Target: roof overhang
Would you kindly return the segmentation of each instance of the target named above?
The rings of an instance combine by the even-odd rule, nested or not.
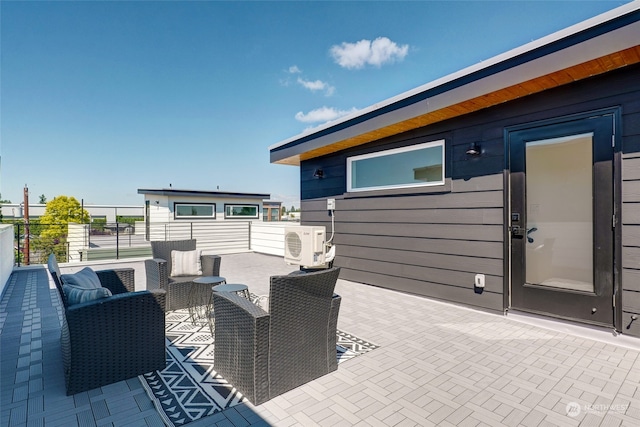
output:
[[[254,193],[225,192],[221,191],[182,190],[170,188],[171,189],[138,189],[138,194],[139,194],[174,197],[197,197],[216,198],[261,199],[270,199],[270,194]]]
[[[298,165],[302,161],[330,154],[386,137],[473,112],[640,62],[640,2],[635,1],[550,35],[404,93],[278,143],[269,147],[271,163]]]

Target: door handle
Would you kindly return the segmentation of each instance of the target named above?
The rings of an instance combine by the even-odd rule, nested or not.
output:
[[[526,234],[526,229],[523,228],[518,226],[512,226],[511,229],[511,233],[512,237],[514,237],[523,238]]]

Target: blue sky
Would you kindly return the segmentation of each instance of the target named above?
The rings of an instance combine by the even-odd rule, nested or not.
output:
[[[0,193],[3,199],[21,202],[24,184],[28,185],[32,203],[43,193],[49,200],[58,195],[73,196],[87,204],[143,205],[143,196],[136,193],[139,188],[168,188],[268,193],[288,207],[299,204],[299,168],[270,164],[268,147],[332,118],[373,104],[627,3],[623,1],[409,1],[377,2],[355,1],[314,2],[124,1],[13,2],[0,1],[0,49]]]

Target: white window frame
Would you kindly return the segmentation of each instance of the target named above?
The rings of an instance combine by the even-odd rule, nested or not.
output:
[[[216,219],[216,203],[194,203],[178,202],[174,202],[174,220],[182,220],[205,219]],[[178,212],[178,206],[209,206],[213,207],[211,216],[197,215],[185,215],[187,216],[178,215],[177,210]]]
[[[226,219],[255,219],[259,218],[260,212],[260,205],[256,204],[229,203],[224,205],[224,214]],[[243,215],[227,215],[227,207],[248,207],[255,208],[256,214],[251,216]]]
[[[347,192],[357,192],[406,188],[423,187],[441,186],[445,184],[445,139],[403,147],[355,156],[347,158]],[[419,183],[399,184],[379,186],[356,188],[352,188],[352,164],[357,161],[372,158],[388,156],[405,152],[414,151],[438,146],[442,146],[442,157],[441,161],[442,167],[442,179],[438,181]]]

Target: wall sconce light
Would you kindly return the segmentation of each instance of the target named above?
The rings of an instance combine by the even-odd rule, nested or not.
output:
[[[481,147],[479,143],[478,142],[475,142],[471,143],[466,151],[466,154],[470,156],[479,156],[481,153]]]
[[[318,168],[319,169],[315,169],[313,176],[315,178],[316,178],[320,179],[324,177],[324,173],[322,169]]]
[[[156,205],[159,205],[159,200],[157,200],[155,201]]]

